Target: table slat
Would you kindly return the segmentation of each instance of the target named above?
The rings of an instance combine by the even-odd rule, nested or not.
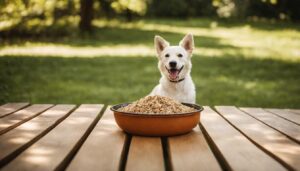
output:
[[[40,115],[8,132],[0,137],[0,165],[2,165],[17,155],[20,150],[24,149],[32,142],[39,138],[49,129],[55,125],[63,119],[76,105],[56,105],[50,109]]]
[[[252,143],[242,134],[233,127],[223,118],[209,107],[204,107],[204,111],[202,111],[201,116],[201,125],[206,135],[208,135],[215,145],[219,154],[216,155],[222,155],[225,161],[224,166],[226,170],[247,170],[251,171],[256,170],[256,171],[261,170],[286,170],[283,166]]]
[[[274,114],[284,118],[299,125],[300,125],[300,115],[292,112],[286,111],[288,110],[280,109],[264,109]]]
[[[114,120],[113,114],[108,107],[102,117],[84,143],[71,162],[67,168],[67,170],[76,171],[76,170],[80,171],[85,170],[83,171],[95,170],[96,167],[102,170],[117,171],[120,163],[122,151],[124,146],[125,138],[125,134],[116,124]]]
[[[9,115],[3,118],[0,118],[0,135],[25,122],[31,119],[48,109],[54,105],[46,104],[34,104],[36,105],[32,105],[15,113],[11,115]]]
[[[263,108],[240,108],[240,109],[254,117],[259,120],[263,122],[269,126],[281,132],[286,135],[290,138],[300,143],[300,126],[286,120],[262,109]]]
[[[286,110],[296,114],[300,114],[300,109],[286,109]]]
[[[128,155],[126,166],[126,171],[135,171],[139,170],[148,171],[160,171],[165,170],[164,165],[163,151],[162,147],[161,140],[160,138],[149,137],[145,137],[133,136],[131,142]]]
[[[25,107],[29,105],[29,103],[8,103],[6,104],[5,104],[1,106],[0,107],[0,118],[8,115]]]
[[[168,138],[169,144],[172,167],[174,171],[187,171],[185,170],[194,171],[202,170],[213,171],[217,171],[222,169],[219,164],[206,141],[202,132],[198,126],[190,133],[185,135],[172,137]]]
[[[29,171],[40,170],[46,171],[50,170],[54,170],[60,168],[65,164],[64,162],[69,156],[80,141],[85,134],[89,127],[96,121],[97,117],[103,106],[101,105],[90,105],[84,104],[79,106],[73,113],[47,134],[34,144],[27,149],[16,158],[5,166],[2,170],[12,171],[17,170]]]
[[[223,116],[231,123],[241,131],[254,142],[261,147],[270,153],[283,163],[287,167],[291,169],[300,169],[300,146],[295,142],[291,140],[284,135],[270,127],[258,121],[252,117],[233,106],[217,106],[216,108],[219,113]]]

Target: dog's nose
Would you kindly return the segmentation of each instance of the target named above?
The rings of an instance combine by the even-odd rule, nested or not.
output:
[[[175,61],[171,61],[170,63],[169,61],[169,65],[171,68],[175,68],[177,64],[177,62]]]

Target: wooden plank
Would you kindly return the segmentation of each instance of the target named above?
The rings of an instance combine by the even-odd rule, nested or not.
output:
[[[165,170],[164,165],[163,151],[162,147],[161,140],[160,138],[150,137],[145,137],[133,136],[131,142],[128,155],[126,167],[126,171],[134,171],[138,170],[149,171],[160,171]]]
[[[283,166],[261,150],[252,143],[242,134],[233,127],[223,118],[209,107],[204,107],[204,111],[202,111],[201,116],[201,126],[205,134],[208,138],[215,151],[217,156],[220,160],[225,170],[247,170],[251,171],[256,170],[286,170]]]
[[[97,117],[103,106],[101,105],[89,105],[85,104],[78,107],[74,112],[51,131],[34,144],[27,149],[17,157],[5,166],[2,170],[12,171],[16,170],[23,170],[28,171],[41,170],[46,171],[51,170],[62,169],[67,162],[71,159],[74,152],[78,149],[81,144],[82,138],[88,135],[88,130],[92,128],[93,124],[97,122]]]
[[[240,108],[240,109],[254,117],[259,120],[263,122],[269,126],[279,131],[295,141],[299,143],[300,143],[300,126],[286,120],[276,115],[271,114],[271,113],[266,111],[261,108]]]
[[[266,151],[287,167],[287,168],[297,170],[300,168],[300,146],[295,142],[291,140],[284,135],[270,127],[258,121],[252,117],[236,108],[232,106],[217,106],[216,108],[220,114],[224,117],[238,129],[246,135],[253,142],[260,147]]]
[[[299,125],[300,125],[300,115],[295,113],[290,112],[283,109],[265,109],[265,110],[270,112],[276,115],[286,119]]]
[[[124,146],[125,138],[125,134],[116,124],[114,120],[113,114],[108,107],[102,117],[86,140],[69,165],[66,170],[79,171],[84,170],[86,171],[91,170],[95,170],[95,168],[101,168],[101,170],[117,171],[119,169],[119,165],[121,158],[122,151]]]
[[[0,118],[8,115],[13,113],[14,112],[19,110],[29,105],[29,103],[8,103],[6,104],[5,104],[1,106],[0,107]]]
[[[6,163],[13,158],[19,153],[26,148],[43,135],[50,129],[52,128],[68,115],[67,114],[76,106],[74,105],[57,105],[52,108],[48,110],[40,115],[8,132],[0,137],[0,165]]]
[[[172,137],[168,138],[169,142],[169,148],[170,152],[172,167],[174,171],[187,171],[185,170],[194,171],[202,170],[213,171],[222,170],[218,162],[207,143],[203,134],[198,126],[190,133],[185,135]]]
[[[49,108],[53,106],[54,105],[46,104],[34,104],[36,105],[32,105],[13,114],[0,119],[0,135],[8,131],[33,118]]]
[[[288,111],[296,114],[300,114],[300,109],[285,109]]]

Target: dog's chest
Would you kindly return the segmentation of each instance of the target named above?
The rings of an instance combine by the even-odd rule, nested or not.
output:
[[[160,81],[160,84],[155,87],[150,94],[151,95],[157,95],[166,96],[177,100],[178,101],[188,103],[195,103],[196,99],[195,98],[195,87],[193,82],[190,77],[186,77],[186,78],[183,82],[177,83],[172,83],[167,79],[163,77],[162,77]]]
[[[165,82],[161,84],[162,88],[158,94],[170,97],[175,99],[181,102],[194,103],[195,103],[195,88],[193,83],[190,79],[190,81],[188,81],[180,83],[167,83]],[[165,83],[167,84],[164,84]]]
[[[190,86],[184,85],[186,86],[177,86],[177,85],[173,87],[169,87],[165,89],[167,94],[167,96],[171,97],[178,100],[178,101],[185,102],[191,102],[191,101],[193,98],[193,89],[194,89],[192,85]]]

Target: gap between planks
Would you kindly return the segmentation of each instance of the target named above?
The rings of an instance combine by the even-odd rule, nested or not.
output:
[[[298,144],[276,130],[268,126],[233,106],[216,106],[216,111],[234,127],[240,132],[255,145],[275,159],[283,165],[290,170],[297,170],[297,168],[300,168],[300,163],[298,162],[300,159],[300,147]]]
[[[268,109],[263,109],[273,114],[283,118],[298,125],[299,127],[300,125],[300,115],[283,109],[276,109],[266,108]]]
[[[300,115],[300,109],[284,109],[286,110],[293,113]]]
[[[83,104],[78,107],[70,116],[65,119],[58,125],[39,140],[24,151],[12,161],[2,168],[2,170],[36,170],[62,170],[67,163],[71,160],[73,156],[83,142],[84,138],[86,138],[95,123],[96,123],[100,116],[100,112],[103,108],[103,105],[91,105]]]
[[[160,137],[150,137],[132,136],[132,138],[129,150],[128,155],[126,166],[126,171],[134,171],[139,170],[148,171],[165,170],[164,161],[163,149],[161,139]]]
[[[101,105],[101,109],[102,108],[98,113],[95,119],[88,128],[84,134],[79,140],[77,144],[75,146],[69,153],[68,155],[60,164],[55,170],[58,171],[58,170],[65,171],[69,164],[75,156],[81,147],[95,127],[97,123],[98,123],[104,112],[106,107],[105,105]]]
[[[248,171],[257,170],[286,170],[283,166],[259,148],[254,144],[229,122],[216,112],[210,108],[205,106],[202,112],[201,123],[201,127],[203,131],[212,145],[216,155],[222,165],[224,170],[250,170]]]
[[[13,113],[26,107],[30,105],[29,103],[25,102],[21,103],[8,103],[1,106],[0,107],[0,118],[4,117]]]
[[[292,140],[299,144],[300,144],[300,126],[283,118],[273,114],[272,113],[262,109],[263,108],[250,108],[240,107],[239,109],[245,112],[245,113],[259,121],[283,134]]]
[[[54,106],[55,105],[49,104],[35,104],[28,107],[18,111],[12,114],[2,118],[0,118],[0,135],[5,133],[12,129],[37,116],[48,109]]]
[[[67,117],[76,109],[76,105],[57,105],[52,108],[44,112],[40,115],[26,122],[12,130],[1,136],[0,137],[0,148],[2,149],[0,152],[0,168],[13,159],[19,154],[27,148],[46,134],[63,120]]]
[[[95,130],[96,126],[100,123],[102,119],[100,119],[101,115],[102,114],[98,114],[97,118],[98,117],[90,127],[83,136],[82,139],[80,139],[73,149],[64,160],[56,169],[57,170],[63,170],[67,168],[69,163],[71,164],[74,160],[80,151],[81,149],[90,137]],[[125,170],[126,166],[127,163],[126,163],[129,151],[130,144],[131,140],[131,136],[126,136],[126,140],[122,143],[126,142],[125,143],[122,147],[123,147],[121,151],[120,162],[118,166],[119,169],[117,170]],[[168,153],[169,156],[170,154],[168,147],[169,145],[167,140],[166,139],[164,143],[164,139],[163,137],[160,145],[163,149],[163,156],[167,155],[164,153]],[[167,171],[168,170],[172,170],[172,166],[170,163],[168,167],[166,163],[164,164]],[[173,160],[170,158],[166,160],[163,160],[168,163],[168,162],[171,163],[172,162],[167,160]],[[103,113],[104,108],[103,107],[100,113]],[[207,137],[206,136],[206,140],[209,141]],[[168,145],[163,145],[166,143]],[[108,107],[107,110],[109,110]],[[205,135],[208,136],[208,135],[209,134]]]
[[[172,169],[178,171],[183,171],[188,170],[192,171],[201,170],[214,171],[218,171],[222,170],[220,164],[214,154],[213,151],[209,145],[207,140],[199,126],[198,124],[192,131],[187,134],[171,137],[168,138],[168,143],[170,159],[172,165]]]
[[[78,171],[83,170],[93,170],[96,168],[100,168],[103,170],[118,170],[125,166],[126,162],[122,164],[121,160],[125,160],[127,148],[126,150],[126,143],[129,139],[125,142],[125,137],[126,137],[124,133],[115,123],[112,111],[111,112],[108,106],[102,117],[96,125],[92,131],[67,167],[66,170]]]

